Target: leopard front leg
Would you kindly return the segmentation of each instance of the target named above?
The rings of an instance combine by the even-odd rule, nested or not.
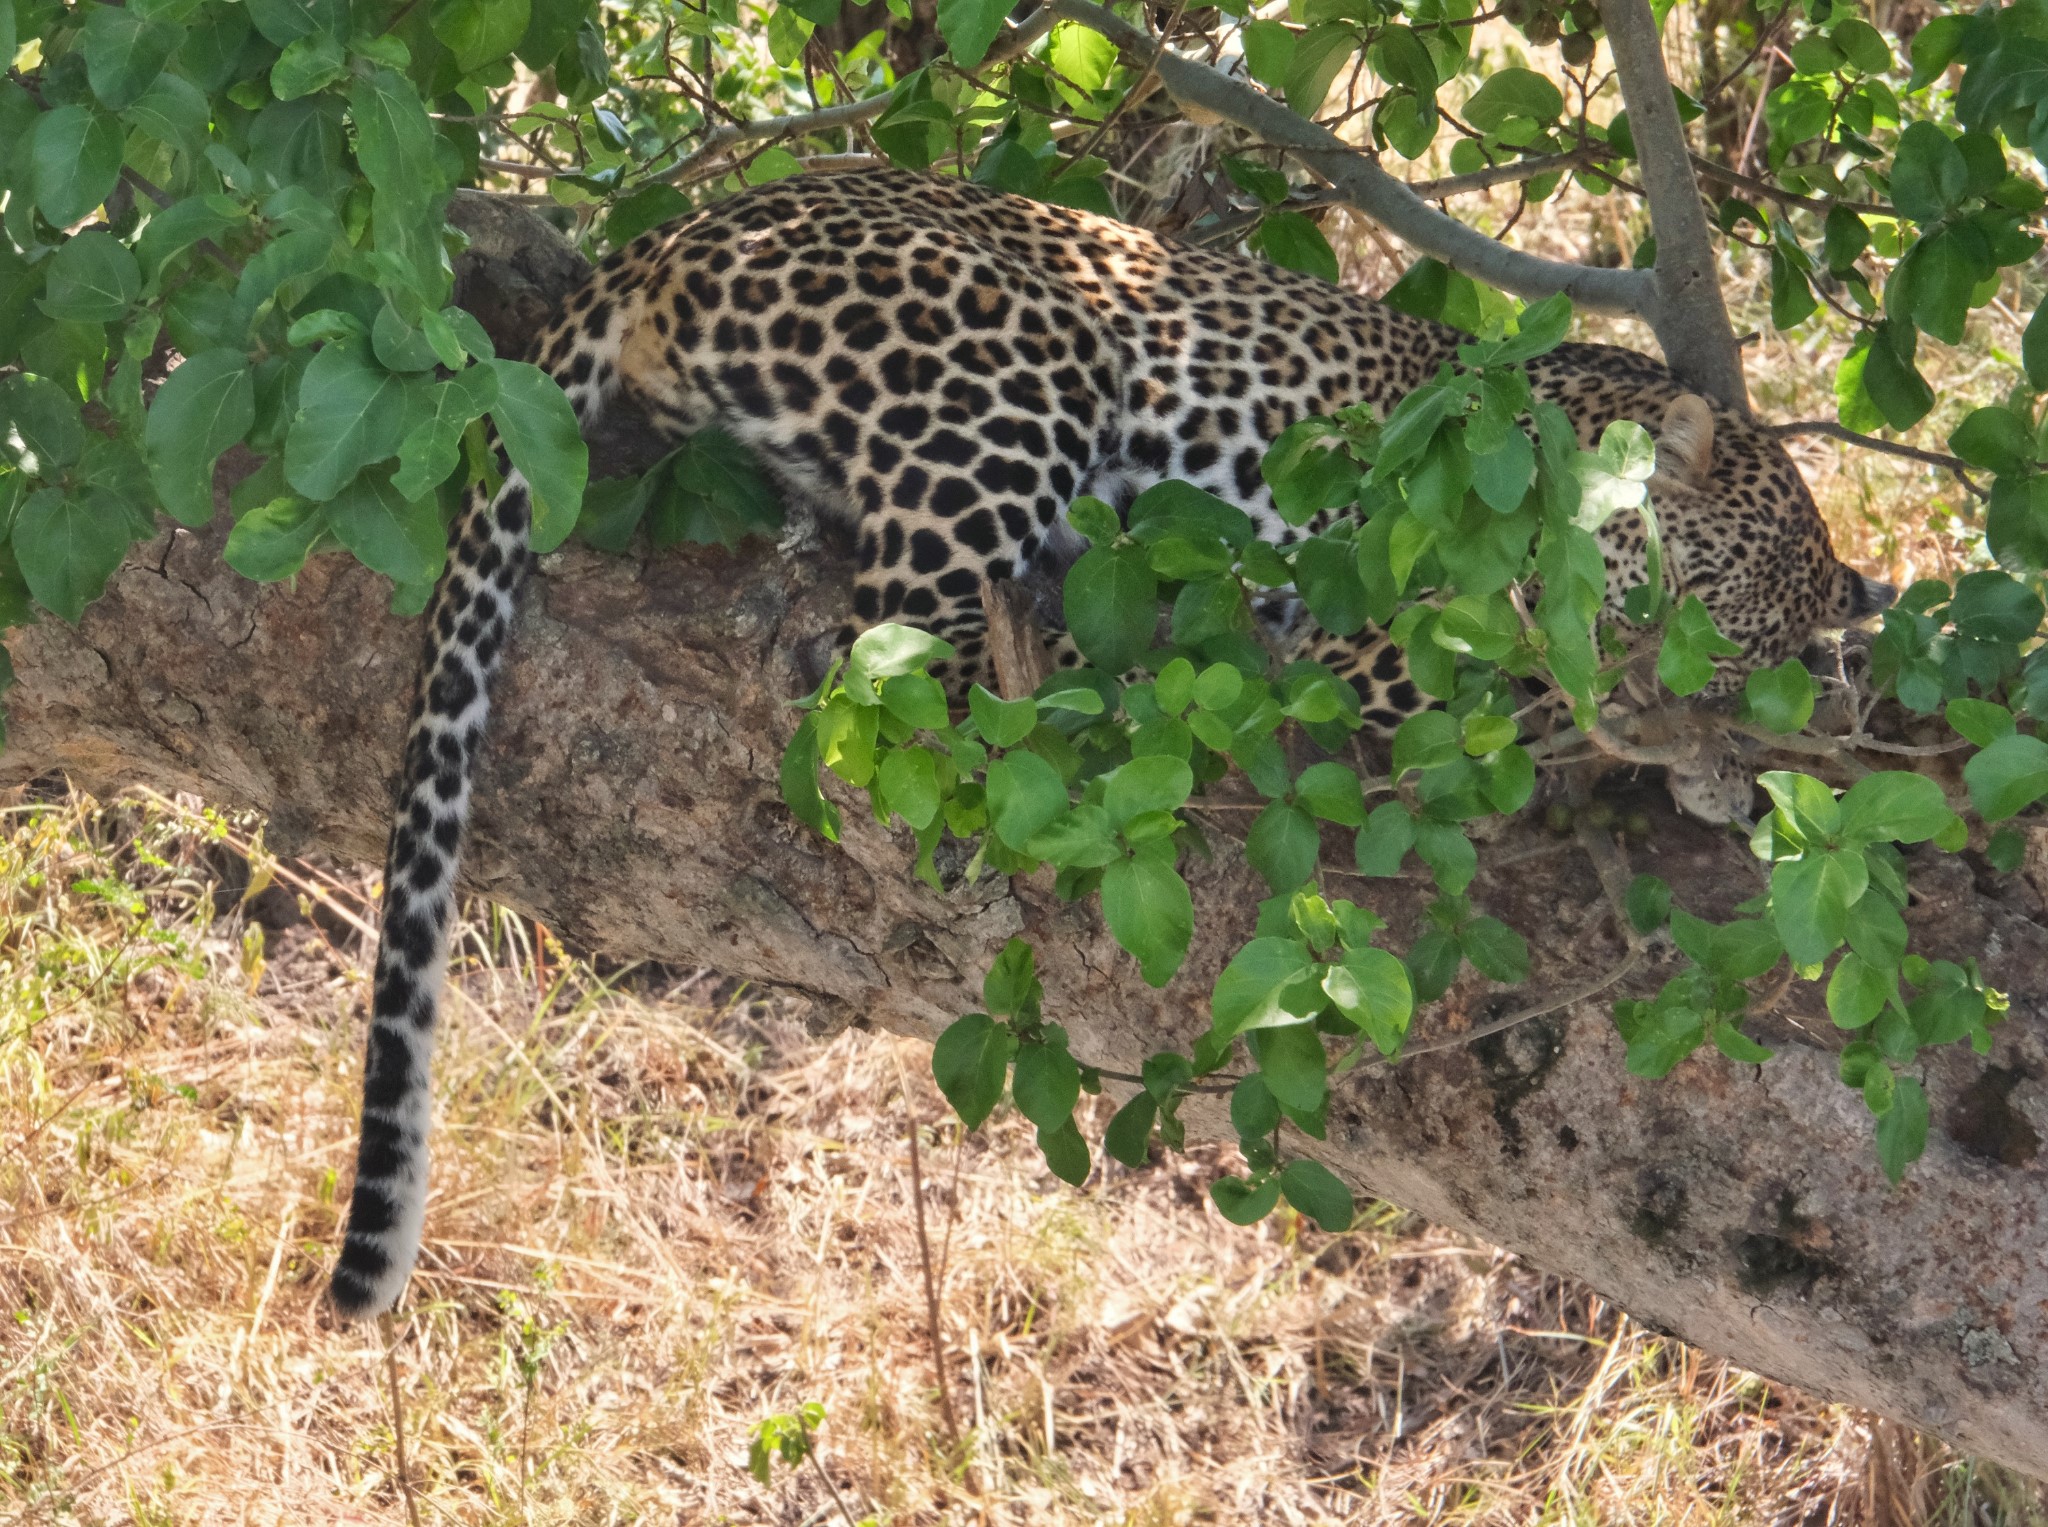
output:
[[[983,596],[984,579],[1000,584],[1029,569],[1040,547],[1039,514],[1051,501],[1024,502],[984,496],[973,509],[950,516],[910,512],[886,513],[871,518],[862,527],[853,595],[855,620],[839,633],[843,651],[861,630],[889,621],[913,626],[945,639],[956,650],[953,658],[933,665],[931,671],[955,700],[962,700],[974,683],[999,690]],[[1080,666],[1084,661],[1061,620],[1042,603],[1034,614],[1049,671]]]

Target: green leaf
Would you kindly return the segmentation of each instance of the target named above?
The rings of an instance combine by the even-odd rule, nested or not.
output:
[[[1241,1225],[1253,1224],[1264,1218],[1278,1203],[1281,1183],[1277,1177],[1270,1177],[1257,1184],[1235,1177],[1222,1177],[1211,1183],[1210,1195],[1220,1214],[1231,1223]]]
[[[1894,62],[1890,44],[1874,26],[1858,17],[1851,16],[1836,23],[1830,34],[1831,39],[1854,67],[1866,74],[1883,74],[1890,70]]]
[[[334,341],[324,346],[306,368],[299,387],[299,408],[286,439],[284,462],[285,479],[299,492],[316,501],[330,500],[366,466],[394,455],[403,441],[408,392],[404,380],[376,364],[360,341]]]
[[[1341,961],[1326,968],[1321,989],[1341,1014],[1372,1041],[1381,1054],[1389,1059],[1397,1057],[1406,1039],[1413,1013],[1415,998],[1408,970],[1396,957],[1384,950],[1369,947],[1348,949]]]
[[[1090,1168],[1090,1157],[1086,1143],[1070,1119],[1053,1129],[1039,1128],[1036,1138],[1038,1146],[1050,1170],[1059,1178],[1072,1186],[1079,1187],[1086,1181]]]
[[[1030,839],[1068,809],[1067,787],[1051,764],[1034,752],[1016,751],[992,761],[987,768],[986,785],[990,827],[1004,844],[1022,853]]]
[[[1112,824],[1120,828],[1142,813],[1174,810],[1184,803],[1192,792],[1195,779],[1186,761],[1163,754],[1133,758],[1108,776],[1102,803]]]
[[[1065,868],[1088,869],[1106,866],[1121,857],[1124,851],[1105,811],[1099,806],[1083,803],[1028,837],[1023,851],[1033,857],[1047,860]]]
[[[1247,241],[1247,246],[1282,267],[1311,275],[1332,283],[1338,281],[1339,269],[1335,254],[1326,236],[1307,216],[1297,211],[1270,211]]]
[[[52,479],[77,459],[86,442],[77,397],[46,377],[17,374],[0,378],[0,421],[8,427],[0,430],[0,457],[29,475]]]
[[[1923,120],[1908,124],[1897,141],[1890,177],[1893,203],[1904,216],[1920,222],[1935,223],[1960,203],[1968,183],[1968,165],[1952,138],[1934,123]]]
[[[1888,321],[1877,326],[1876,337],[1863,354],[1862,383],[1868,397],[1892,429],[1909,430],[1932,409],[1935,399],[1931,388],[1913,365],[1912,328]]]
[[[1121,947],[1138,959],[1145,981],[1155,987],[1166,985],[1185,959],[1193,929],[1192,900],[1186,884],[1173,865],[1170,850],[1166,855],[1144,852],[1112,863],[1105,869],[1100,894],[1105,919]]]
[[[1958,633],[1974,640],[2007,643],[2028,642],[2037,634],[2045,612],[2042,601],[2028,586],[2001,570],[1989,569],[1963,575],[1958,581],[1948,614]]]
[[[2016,721],[2011,711],[2004,706],[1967,697],[1960,697],[1949,702],[1945,710],[1946,719],[1954,730],[1979,747],[1987,747],[1998,738],[2013,733],[2016,727]]]
[[[338,36],[346,27],[347,7],[343,0],[247,0],[247,11],[258,32],[273,45],[282,48],[298,38],[322,31]]]
[[[1752,670],[1745,682],[1744,701],[1747,715],[1761,725],[1782,735],[1791,735],[1802,731],[1812,716],[1816,695],[1816,682],[1803,664],[1793,657],[1774,668]]]
[[[1320,834],[1311,815],[1300,807],[1276,800],[1270,803],[1252,825],[1245,843],[1246,858],[1276,894],[1289,891],[1309,880],[1315,871],[1320,848]]]
[[[675,458],[669,474],[671,492],[656,505],[654,530],[657,545],[682,540],[735,547],[748,534],[771,534],[783,524],[781,501],[761,473],[748,449],[724,430],[713,427],[696,431]]]
[[[151,476],[167,512],[184,525],[195,527],[208,524],[214,511],[212,483],[214,465],[221,453],[244,437],[255,420],[254,386],[246,355],[237,350],[217,349],[194,354],[169,374],[152,401],[144,425],[143,444]]]
[[[1082,92],[1090,93],[1103,89],[1116,62],[1116,47],[1106,37],[1084,26],[1074,23],[1062,23],[1054,29],[1047,56],[1053,67]]]
[[[1456,761],[1462,756],[1462,739],[1459,724],[1445,711],[1428,711],[1412,716],[1402,723],[1395,733],[1392,752],[1392,774],[1398,780],[1406,771],[1428,769]]]
[[[1852,891],[1860,892],[1849,866],[1852,856],[1825,852],[1779,863],[1771,875],[1771,913],[1787,953],[1797,965],[1817,965],[1845,941]],[[1860,867],[1859,854],[1853,860]]]
[[[1221,541],[1233,549],[1242,549],[1255,535],[1254,523],[1243,510],[1188,482],[1170,479],[1147,488],[1132,501],[1127,512],[1130,534],[1147,543],[1173,534],[1195,542]]]
[[[296,39],[286,46],[271,71],[271,90],[278,100],[288,102],[313,93],[342,78],[347,72],[347,56],[340,40],[326,33],[315,33]]]
[[[460,371],[449,380],[435,383],[410,398],[410,412],[414,421],[399,448],[399,468],[393,480],[395,488],[410,497],[420,496],[443,482],[460,463],[462,436],[470,421],[485,413],[496,400],[496,376],[487,366],[472,366]]]
[[[555,381],[535,365],[496,358],[486,363],[497,376],[499,395],[490,412],[513,465],[525,479],[533,502],[529,546],[537,554],[557,548],[575,526],[588,476],[588,453],[573,409]]]
[[[933,1046],[932,1073],[941,1091],[969,1129],[978,1128],[1001,1099],[1008,1062],[1017,1045],[1007,1028],[981,1013],[968,1013],[950,1025]]]
[[[1853,950],[1842,954],[1830,979],[1826,994],[1827,1007],[1835,1024],[1844,1029],[1859,1029],[1873,1022],[1896,991],[1896,976],[1874,966]]]
[[[929,664],[952,656],[952,644],[914,626],[883,624],[862,630],[846,656],[846,692],[855,704],[882,704],[873,687],[884,681],[923,671]]]
[[[692,208],[689,199],[674,187],[662,182],[656,182],[641,187],[618,200],[605,224],[605,241],[614,248],[622,247],[643,233],[683,215]]]
[[[1124,1166],[1134,1169],[1144,1166],[1148,1159],[1151,1134],[1159,1106],[1149,1094],[1141,1091],[1119,1109],[1104,1132],[1103,1145],[1106,1152]]]
[[[80,37],[88,81],[94,94],[108,109],[118,111],[130,105],[158,78],[182,37],[182,29],[148,18],[138,7],[95,4],[85,7],[86,19]],[[0,63],[12,63],[10,54]]]
[[[1639,933],[1648,934],[1663,926],[1671,914],[1672,892],[1667,882],[1653,875],[1642,874],[1635,877],[1626,891],[1625,904],[1631,925]]]
[[[1938,836],[1955,818],[1938,783],[1927,776],[1896,770],[1871,774],[1853,784],[1840,800],[1841,836],[1846,843],[1885,842],[1916,843]]]
[[[1280,1172],[1281,1188],[1291,1206],[1312,1220],[1325,1232],[1340,1233],[1349,1229],[1355,1216],[1355,1206],[1351,1192],[1345,1184],[1320,1163],[1302,1157],[1289,1163]]]
[[[1965,417],[1947,439],[1951,451],[1968,463],[1991,471],[2005,473],[2020,471],[2033,461],[2035,452],[2031,429],[2009,409],[2002,406],[1976,408]]]
[[[1284,1107],[1310,1113],[1322,1107],[1327,1095],[1329,1061],[1320,1036],[1313,1024],[1303,1023],[1252,1030],[1248,1041],[1258,1062],[1260,1072],[1277,1102]]]
[[[385,198],[402,216],[419,214],[441,191],[445,183],[434,150],[434,130],[423,103],[409,80],[389,69],[379,69],[357,77],[349,91],[350,114],[357,130],[356,153],[359,164],[380,198]]]
[[[982,739],[992,747],[1009,748],[1023,741],[1038,724],[1037,704],[1028,697],[1015,701],[1005,701],[977,683],[972,687],[969,697],[970,712]]]
[[[1467,122],[1485,132],[1496,132],[1511,118],[1520,118],[1539,124],[1553,122],[1564,110],[1564,99],[1557,86],[1544,76],[1530,69],[1511,67],[1491,72],[1465,105],[1463,116]]]
[[[112,192],[120,174],[124,136],[115,117],[74,102],[44,113],[35,125],[30,162],[30,182],[34,201],[48,222],[59,228],[75,224],[99,207]]]
[[[983,982],[984,1004],[993,1015],[1004,1017],[1019,1015],[1039,1000],[1041,991],[1035,968],[1035,951],[1030,942],[1022,938],[1011,938],[997,956]]]
[[[1758,777],[1760,783],[1803,842],[1815,846],[1833,838],[1842,828],[1840,805],[1832,789],[1815,777],[1792,771],[1770,771]]]
[[[1242,45],[1246,66],[1254,80],[1276,92],[1284,88],[1300,34],[1278,20],[1258,19],[1250,22],[1243,28]]]
[[[1064,1045],[1024,1044],[1017,1051],[1012,1089],[1018,1110],[1042,1130],[1052,1130],[1069,1121],[1080,1094],[1080,1070]]]
[[[1355,859],[1361,874],[1383,879],[1398,874],[1401,863],[1416,840],[1415,821],[1406,807],[1397,802],[1387,802],[1372,810],[1365,827],[1355,839]]]
[[[1284,172],[1259,166],[1246,159],[1225,155],[1220,162],[1233,183],[1269,207],[1279,206],[1287,200],[1289,193],[1289,180]]]
[[[302,568],[311,549],[326,527],[322,507],[292,495],[272,499],[241,516],[235,523],[224,548],[223,559],[240,574],[258,582],[276,581],[293,576]]]
[[[67,239],[48,263],[44,295],[39,304],[47,315],[62,321],[106,324],[120,319],[141,291],[141,271],[133,254],[108,231],[92,228]]]
[[[1360,781],[1356,773],[1344,764],[1333,761],[1326,761],[1309,766],[1296,781],[1295,796],[1297,803],[1318,818],[1342,826],[1356,828],[1363,827],[1367,820]]]
[[[1133,666],[1151,646],[1159,617],[1157,580],[1142,548],[1096,544],[1078,559],[1064,581],[1064,605],[1072,638],[1091,664],[1107,673],[1118,674]]]
[[[2048,743],[2034,736],[2016,733],[1998,738],[1971,758],[1964,766],[1964,778],[1976,809],[1987,823],[1997,823],[2017,814],[2048,793]]]
[[[1491,979],[1506,984],[1517,984],[1527,979],[1529,964],[1527,943],[1520,934],[1505,924],[1489,916],[1474,917],[1457,935],[1466,957],[1475,968]]]
[[[941,804],[935,755],[924,747],[908,746],[892,749],[882,759],[877,772],[876,784],[886,805],[916,831],[926,829],[937,818]]]
[[[1247,942],[1218,976],[1211,995],[1212,1031],[1225,1039],[1250,1029],[1306,1022],[1322,1009],[1325,999],[1316,969],[1304,945],[1294,938],[1260,937]]]
[[[512,52],[520,43],[530,21],[529,0],[436,0],[431,12],[431,31],[455,54],[457,66],[464,74],[472,73]]]
[[[978,68],[1001,29],[1012,7],[1003,0],[940,0],[936,17],[939,31],[953,60],[966,69]]]
[[[1774,1052],[1744,1034],[1730,1022],[1718,1022],[1712,1026],[1712,1037],[1717,1049],[1731,1060],[1746,1064],[1761,1064],[1772,1058]]]
[[[327,501],[326,521],[336,538],[365,564],[402,585],[428,583],[438,576],[446,559],[445,531],[433,496],[409,499],[394,487],[390,469],[374,469],[360,473]]]
[[[1320,110],[1338,74],[1358,50],[1360,40],[1356,28],[1344,21],[1327,21],[1314,24],[1296,39],[1283,90],[1289,105],[1298,114],[1312,118]]]
[[[1464,831],[1455,824],[1425,818],[1416,822],[1416,852],[1431,869],[1439,888],[1449,895],[1461,894],[1470,884],[1476,873],[1476,850]]]
[[[1930,1117],[1928,1101],[1920,1083],[1912,1076],[1898,1076],[1892,1106],[1878,1122],[1877,1141],[1880,1164],[1887,1177],[1895,1186],[1901,1182],[1908,1167],[1925,1152]]]
[[[22,575],[36,600],[65,621],[77,625],[85,606],[97,598],[130,545],[132,525],[126,506],[110,491],[94,487],[69,492],[49,487],[30,495],[15,516],[11,545]]]
[[[805,716],[783,756],[779,771],[779,785],[784,801],[798,818],[829,841],[838,842],[840,834],[840,814],[837,807],[822,795],[817,778],[820,765],[819,716],[816,712]]]
[[[2038,306],[2028,322],[2022,337],[2022,357],[2029,384],[2037,391],[2048,390],[2048,302]]]
[[[1706,687],[1714,678],[1716,657],[1740,654],[1741,645],[1721,636],[1705,606],[1696,595],[1688,595],[1668,621],[1658,661],[1658,676],[1674,694],[1691,695]]]

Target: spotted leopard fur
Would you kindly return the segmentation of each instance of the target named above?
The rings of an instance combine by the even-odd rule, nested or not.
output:
[[[1080,493],[1118,499],[1166,477],[1185,478],[1245,508],[1272,539],[1288,541],[1258,470],[1266,444],[1296,419],[1364,401],[1383,410],[1434,374],[1462,336],[1312,278],[1230,254],[1181,247],[1124,224],[961,184],[889,172],[796,179],[757,189],[641,237],[602,265],[538,342],[535,357],[562,384],[584,424],[623,390],[670,436],[718,424],[751,446],[787,492],[854,530],[856,620],[918,623],[956,644],[955,685],[984,676],[980,579],[1018,575],[1061,549],[1062,513]],[[488,702],[528,563],[529,491],[515,471],[492,500],[474,493],[452,534],[450,564],[433,602],[387,868],[357,1175],[334,1298],[352,1316],[388,1310],[407,1281],[419,1245],[427,1194],[428,1069],[454,899],[455,869]],[[1663,366],[1623,349],[1567,344],[1530,367],[1536,392],[1563,405],[1588,444],[1614,419],[1639,419],[1660,435],[1664,465],[1652,487],[1678,586],[1699,593],[1750,664],[1778,661],[1870,604],[1865,582],[1836,560],[1808,491],[1782,449],[1751,423],[1688,395]],[[1404,676],[1398,650],[1356,638],[1314,645],[1359,687],[1369,723],[1385,730],[1427,703]],[[1642,529],[1626,516],[1611,526],[1606,548],[1618,588],[1640,580]]]

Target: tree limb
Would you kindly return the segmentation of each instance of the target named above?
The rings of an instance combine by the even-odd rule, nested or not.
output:
[[[1602,0],[1600,10],[1622,89],[1657,242],[1654,276],[1658,299],[1646,316],[1669,365],[1685,382],[1744,415],[1750,413],[1740,357],[1721,292],[1717,254],[1701,200],[1663,56],[1657,22],[1647,0]]]
[[[1088,0],[1048,0],[1042,12],[1079,23],[1106,36],[1141,64],[1151,64],[1176,102],[1202,109],[1259,135],[1268,144],[1285,149],[1334,188],[1340,197],[1413,249],[1498,288],[1532,299],[1565,291],[1578,306],[1594,311],[1650,317],[1659,305],[1655,278],[1650,272],[1589,267],[1518,252],[1429,205],[1415,190],[1325,127],[1304,118],[1270,96],[1207,65],[1166,50],[1148,33]]]

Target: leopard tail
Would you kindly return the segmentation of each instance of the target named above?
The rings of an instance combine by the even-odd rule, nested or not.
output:
[[[492,691],[530,563],[531,492],[521,473],[508,469],[494,433],[490,443],[506,475],[495,496],[474,485],[450,533],[449,563],[427,612],[426,636],[388,850],[365,1071],[357,1168],[342,1251],[330,1285],[333,1304],[345,1319],[384,1314],[398,1301],[419,1253],[427,1199],[432,1056],[456,902],[455,878]],[[583,366],[581,374],[557,372],[580,422],[589,427],[614,368]],[[541,336],[539,355],[549,355],[552,333]]]

